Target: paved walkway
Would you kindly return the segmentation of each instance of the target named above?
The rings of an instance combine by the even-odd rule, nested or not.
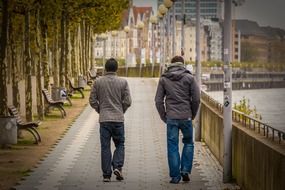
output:
[[[169,183],[168,170],[166,152],[166,133],[165,126],[160,120],[154,105],[154,94],[156,90],[156,79],[128,79],[130,86],[133,99],[133,104],[126,114],[125,131],[126,129],[126,146],[125,165],[123,169],[125,180],[121,182],[116,181],[113,175],[111,184],[102,182],[102,176],[100,158],[100,149],[99,132],[98,115],[88,105],[86,108],[74,123],[63,139],[59,143],[49,155],[20,185],[15,187],[18,190],[75,190],[93,190],[97,189],[101,190],[127,190],[136,190],[151,189],[155,190],[164,189],[189,190],[222,189],[223,185],[221,182],[221,168],[218,163],[213,157],[207,148],[200,143],[195,143],[195,160],[190,183],[182,183],[175,185]]]

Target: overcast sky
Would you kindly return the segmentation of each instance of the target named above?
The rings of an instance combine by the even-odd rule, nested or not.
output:
[[[234,16],[238,19],[247,19],[255,21],[257,21],[260,25],[265,26],[270,26],[277,27],[285,29],[285,0],[245,0],[245,4],[240,7],[237,7],[234,13],[235,14]],[[134,4],[138,6],[154,6],[154,10],[157,10],[157,1],[155,0],[133,0]]]

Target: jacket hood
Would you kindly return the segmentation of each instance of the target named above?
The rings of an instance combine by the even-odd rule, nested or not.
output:
[[[165,77],[173,81],[178,81],[186,75],[189,74],[191,74],[190,71],[186,70],[183,66],[178,65],[174,65],[176,66],[170,64],[170,65],[167,70],[162,76],[163,77]]]

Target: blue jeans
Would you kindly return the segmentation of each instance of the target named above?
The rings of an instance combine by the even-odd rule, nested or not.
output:
[[[177,120],[167,119],[167,147],[168,157],[169,173],[170,177],[174,178],[175,177],[180,177],[180,173],[191,173],[192,167],[194,150],[193,135],[192,121],[190,120]],[[179,147],[179,131],[180,129],[183,135],[182,141],[184,145],[183,147],[181,159],[180,160]]]
[[[125,149],[124,144],[125,140],[124,131],[124,123],[120,122],[101,122],[100,125],[100,131],[101,153],[101,166],[103,174],[103,177],[111,177],[112,173],[112,171],[111,167],[113,166],[113,169],[117,169],[121,170],[124,164]],[[115,145],[115,148],[114,153],[112,158],[111,145],[111,137]]]

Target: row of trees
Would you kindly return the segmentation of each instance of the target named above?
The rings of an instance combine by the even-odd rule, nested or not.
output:
[[[92,67],[94,59],[92,48],[95,40],[94,35],[110,30],[118,29],[121,24],[122,12],[128,8],[128,0],[44,0],[2,0],[0,4],[1,9],[0,58],[0,116],[7,116],[7,84],[12,83],[13,104],[19,108],[19,93],[18,84],[20,80],[25,80],[26,120],[32,120],[32,76],[37,76],[37,114],[39,119],[43,119],[43,102],[40,90],[44,88],[49,89],[50,79],[52,75],[54,82],[53,86],[67,87],[68,78],[74,77],[76,79],[79,74],[86,75],[87,71]],[[44,79],[43,87],[41,81],[42,75]]]

